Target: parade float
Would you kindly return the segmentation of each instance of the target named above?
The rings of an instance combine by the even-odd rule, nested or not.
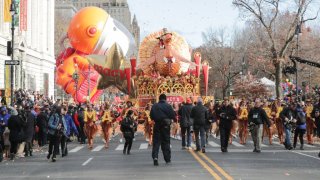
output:
[[[62,46],[61,52],[56,61],[56,83],[61,86],[66,93],[71,95],[76,102],[95,102],[103,92],[103,90],[109,87],[115,87],[119,90],[128,95],[133,102],[139,107],[145,107],[147,103],[154,103],[159,95],[163,93],[167,95],[168,102],[172,102],[183,103],[188,96],[195,100],[199,96],[207,94],[208,86],[208,75],[209,67],[208,63],[201,63],[201,55],[194,52],[193,59],[190,47],[184,38],[176,32],[170,32],[165,28],[159,31],[153,33],[144,38],[138,52],[135,46],[135,42],[131,33],[119,22],[111,17],[107,12],[100,8],[94,7],[87,7],[80,10],[72,19],[69,25],[68,31],[61,41],[62,42],[69,41],[71,47],[65,48]],[[211,96],[204,96],[204,100],[213,100]],[[204,83],[204,92],[201,94],[201,83]],[[199,79],[202,72],[203,80]],[[133,56],[138,53],[138,59]]]
[[[170,32],[165,28],[146,36],[139,47],[139,63],[136,74],[135,79],[137,98],[140,107],[144,107],[148,103],[156,102],[158,96],[163,93],[167,95],[167,101],[170,103],[183,103],[189,97],[195,101],[198,97],[204,94],[207,95],[208,87],[208,75],[209,67],[208,63],[201,63],[201,57],[200,53],[194,53],[193,60],[191,50],[186,40],[182,36],[175,32]],[[206,101],[213,100],[213,96],[202,96]],[[204,82],[204,93],[201,93],[200,84]],[[200,78],[201,73],[203,74],[203,82]]]

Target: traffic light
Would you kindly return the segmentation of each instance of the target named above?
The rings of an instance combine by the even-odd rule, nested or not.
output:
[[[12,46],[11,41],[7,41],[7,56],[11,56],[12,54]]]

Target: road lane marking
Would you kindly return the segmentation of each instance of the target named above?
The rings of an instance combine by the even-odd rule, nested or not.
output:
[[[281,146],[283,145],[279,143],[281,142],[274,141],[273,144]]]
[[[304,156],[309,157],[315,159],[320,160],[320,158],[310,155],[299,152],[293,151],[290,152],[294,153]]]
[[[209,141],[208,144],[213,147],[220,147],[220,145],[212,141]]]
[[[314,148],[315,146],[314,145],[304,144],[305,147]]]
[[[268,145],[266,145],[262,143],[261,142],[261,147],[268,147]],[[254,144],[253,141],[248,141],[248,143],[253,144]]]
[[[221,177],[211,168],[192,150],[189,150],[189,151],[198,162],[214,177],[214,179],[219,180],[221,180]]]
[[[93,158],[90,158],[82,164],[82,166],[86,166]]]
[[[73,153],[77,152],[83,148],[85,147],[83,146],[78,146],[76,147],[68,152]]]
[[[232,144],[233,145],[237,147],[245,147],[243,145],[235,141],[233,141]]]
[[[96,152],[97,152],[104,148],[104,145],[100,145],[96,147],[91,151]]]
[[[261,153],[286,153],[290,152],[289,150],[285,150],[279,149],[280,150],[267,149],[263,149],[262,148]],[[252,153],[253,149],[232,149],[230,150],[229,148],[229,153]],[[221,150],[217,149],[209,149],[207,150],[206,148],[206,152],[215,153],[221,153]],[[319,152],[319,150],[304,150],[302,151],[301,152],[315,153]],[[297,151],[300,152],[300,150]]]
[[[119,144],[115,150],[117,151],[125,149],[124,148],[124,144]]]
[[[140,149],[148,149],[148,143],[142,143],[139,148]]]
[[[212,160],[205,155],[206,154],[200,153],[199,152],[200,156],[201,156],[213,166],[214,166],[216,170],[217,170],[228,180],[233,180],[233,178],[227,173],[217,164]]]

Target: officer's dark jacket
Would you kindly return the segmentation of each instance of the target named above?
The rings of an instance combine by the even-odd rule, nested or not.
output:
[[[257,125],[263,124],[265,123],[269,128],[270,126],[270,122],[266,113],[265,110],[260,107],[254,107],[249,111],[248,118],[248,123],[252,122]]]
[[[178,113],[180,117],[180,126],[183,127],[189,127],[193,125],[193,122],[191,116],[190,118],[192,107],[193,109],[193,105],[191,104],[186,104],[184,105],[180,108]]]
[[[237,118],[237,114],[235,108],[234,109],[231,105],[225,106],[224,105],[218,110],[217,114],[218,118],[219,116],[220,122],[219,126],[227,128],[231,128],[232,126],[232,121],[236,119]]]
[[[175,119],[175,113],[171,105],[170,105],[163,100],[160,100],[159,103],[154,104],[152,107],[150,114],[151,119],[155,121],[155,123],[159,123],[164,119]]]
[[[198,103],[197,105],[193,107],[191,113],[191,117],[192,117],[194,122],[193,123],[194,126],[202,126],[206,125],[206,121],[207,121],[209,117],[208,113],[208,109],[204,106],[203,107],[202,103]]]

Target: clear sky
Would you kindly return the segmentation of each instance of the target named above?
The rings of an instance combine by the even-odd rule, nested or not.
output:
[[[132,15],[136,14],[141,31],[141,40],[147,35],[164,27],[166,27],[184,36],[192,47],[196,47],[202,44],[202,37],[201,33],[206,31],[210,26],[214,29],[223,28],[228,28],[229,32],[233,27],[243,24],[242,20],[238,16],[238,11],[232,4],[232,0],[128,0],[129,5]]]

